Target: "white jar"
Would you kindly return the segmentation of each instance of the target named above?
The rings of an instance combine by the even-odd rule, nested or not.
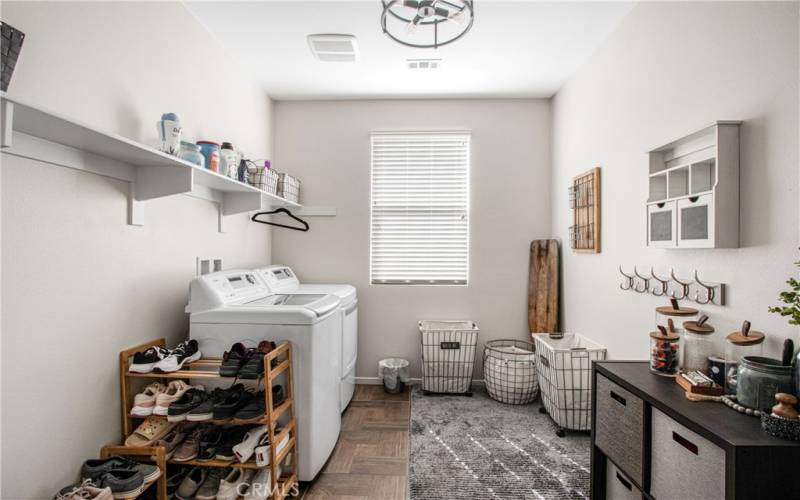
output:
[[[702,315],[695,321],[687,321],[683,322],[684,334],[684,346],[682,370],[686,372],[691,371],[699,371],[705,374],[709,374],[708,369],[708,358],[716,354],[713,338],[714,327],[706,323],[708,316]]]

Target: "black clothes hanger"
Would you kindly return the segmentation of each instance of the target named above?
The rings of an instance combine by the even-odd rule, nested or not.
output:
[[[255,213],[250,219],[255,222],[278,227],[305,232],[309,231],[309,225],[303,220],[294,215],[286,208],[279,208],[272,211],[267,211]],[[262,215],[270,215],[277,214],[279,213],[283,213],[302,224],[303,227],[292,226],[256,219]]]

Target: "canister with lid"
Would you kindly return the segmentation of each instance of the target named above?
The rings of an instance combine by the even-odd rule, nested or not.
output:
[[[698,309],[680,306],[677,299],[672,298],[669,305],[665,306],[656,307],[656,325],[667,326],[668,319],[673,318],[680,318],[686,321],[696,320],[698,315]],[[681,333],[680,329],[677,333]]]
[[[680,336],[673,331],[669,331],[667,327],[658,324],[658,330],[650,333],[650,371],[657,375],[674,377],[678,373],[680,365]]]
[[[725,392],[728,394],[737,394],[738,378],[739,367],[743,356],[761,356],[763,353],[763,343],[765,336],[762,332],[751,330],[751,323],[745,319],[740,330],[732,332],[726,337],[725,360]]]
[[[199,146],[193,143],[185,141],[181,141],[180,146],[180,153],[179,157],[184,160],[204,168],[205,159]]]
[[[684,334],[682,365],[682,371],[700,371],[708,375],[709,356],[713,356],[715,353],[713,337],[714,328],[707,323],[708,316],[702,313],[696,321],[687,321],[683,322]]]
[[[738,367],[737,380],[737,389],[736,394],[738,403],[749,408],[761,410],[772,408],[776,393],[791,393],[793,386],[793,367],[789,365],[783,365],[781,360],[749,355],[743,357]]]
[[[202,154],[205,158],[205,168],[206,168],[215,172],[219,172],[220,155],[220,147],[219,143],[212,141],[198,141],[197,144],[201,149]]]
[[[220,173],[232,179],[237,179],[238,175],[239,155],[230,142],[223,142],[220,151],[220,160],[221,164]]]

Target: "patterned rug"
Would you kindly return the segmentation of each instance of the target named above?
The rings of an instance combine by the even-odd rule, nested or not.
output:
[[[454,396],[424,396],[417,385],[411,394],[410,494],[412,500],[508,499],[580,499],[589,497],[589,433],[568,431],[563,439],[555,435],[556,427],[548,415],[539,413],[540,402],[518,406],[504,404],[491,399],[482,387],[474,387],[474,397]]]

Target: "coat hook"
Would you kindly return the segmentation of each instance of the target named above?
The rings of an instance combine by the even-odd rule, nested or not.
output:
[[[665,296],[668,292],[668,286],[670,279],[662,279],[657,276],[654,271],[654,267],[651,267],[651,275],[654,279],[660,283],[660,287],[654,287],[652,291],[653,295],[658,296]]]
[[[648,278],[643,276],[639,274],[636,266],[634,266],[634,272],[635,276],[642,280],[644,285],[643,289],[639,289],[639,287],[638,286],[634,288],[635,292],[642,293],[649,292],[649,283],[651,278]]]
[[[677,278],[674,273],[674,269],[671,269],[670,274],[672,280],[681,285],[681,295],[677,296],[673,290],[670,294],[672,297],[678,300],[681,300],[685,298],[689,295],[689,288],[693,281],[685,282]]]
[[[715,287],[704,283],[699,279],[697,270],[695,268],[694,273],[694,279],[697,284],[702,287],[706,290],[706,296],[705,300],[701,300],[699,291],[695,292],[694,300],[698,303],[703,305],[713,303],[715,295]]]
[[[619,271],[625,279],[625,285],[621,284],[619,285],[620,289],[625,290],[630,290],[634,285],[634,280],[635,276],[626,274],[623,270],[621,264],[619,267]]]

